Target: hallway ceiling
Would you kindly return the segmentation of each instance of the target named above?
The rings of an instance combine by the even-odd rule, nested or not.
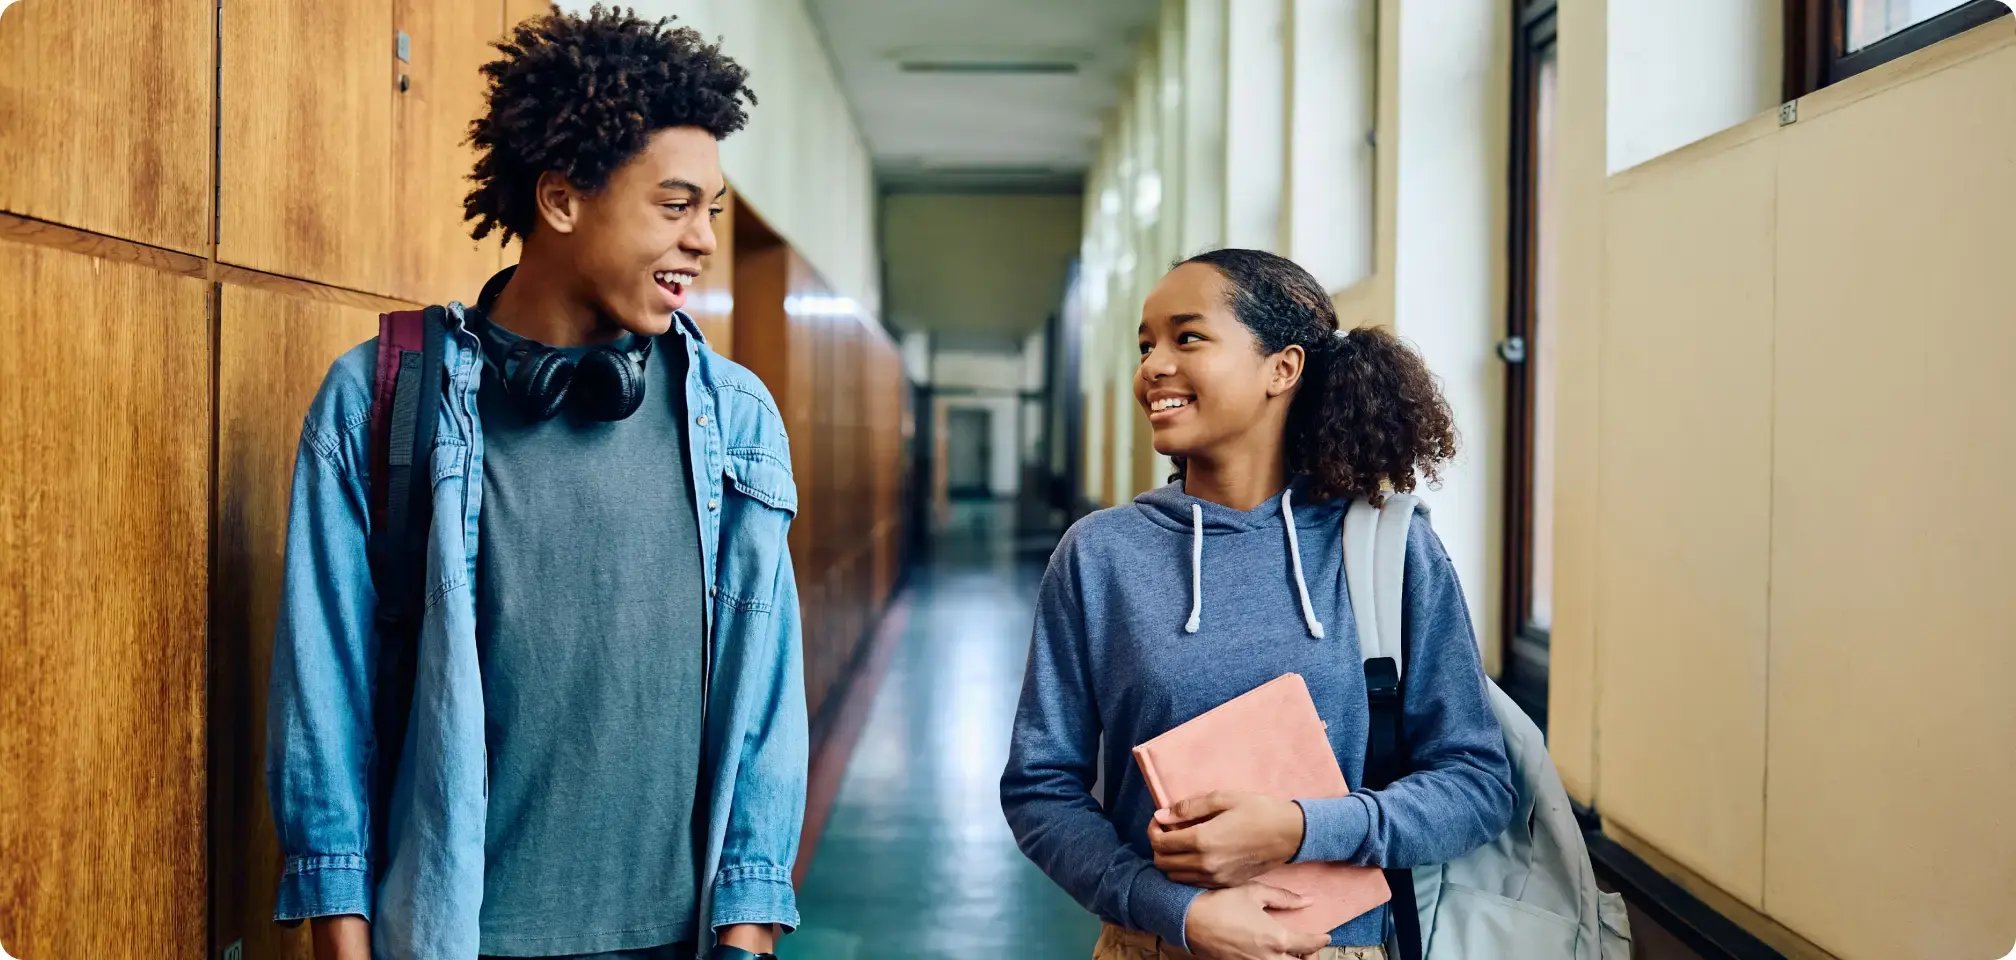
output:
[[[806,0],[834,60],[885,189],[899,191],[1026,190],[1077,191],[1092,160],[1106,113],[1117,99],[1140,38],[1152,27],[1160,2],[1148,0]]]

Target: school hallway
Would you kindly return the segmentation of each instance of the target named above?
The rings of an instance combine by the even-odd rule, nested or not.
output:
[[[1037,589],[1059,531],[1019,530],[1011,501],[951,500],[929,549],[917,559],[864,657],[854,684],[813,746],[808,825],[797,878],[802,927],[777,947],[781,960],[963,960],[998,957],[1079,960],[1089,957],[1100,925],[1022,855],[999,810],[998,788],[1024,667]],[[1635,960],[1703,960],[1663,924],[1717,923],[1707,918],[1647,912],[1642,896],[1630,896]]]
[[[1054,535],[1016,535],[1011,508],[993,501],[956,502],[930,553],[913,570],[887,622],[904,619],[886,651],[887,663],[877,682],[872,661],[863,675],[862,693],[873,693],[828,816],[801,879],[798,898],[805,925],[779,945],[783,960],[915,960],[961,958],[1088,956],[1099,925],[1021,855],[1000,811],[997,788],[1022,675],[1036,592]],[[844,710],[833,736],[846,736]]]

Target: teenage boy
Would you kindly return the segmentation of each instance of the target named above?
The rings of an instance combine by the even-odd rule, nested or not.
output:
[[[267,783],[285,863],[275,920],[312,919],[317,960],[474,960],[478,957],[761,958],[798,922],[791,876],[802,820],[807,743],[797,598],[785,535],[797,505],[785,433],[772,396],[750,372],[712,352],[681,306],[717,242],[711,224],[726,193],[717,142],[745,125],[746,72],[692,30],[598,6],[582,16],[556,13],[519,24],[487,67],[488,111],[470,130],[479,155],[465,207],[475,236],[522,240],[521,263],[491,280],[472,308],[455,302],[430,313],[424,334],[441,342],[435,444],[408,470],[432,491],[417,636],[401,641],[374,623],[380,591],[371,564],[374,432],[373,407],[375,340],[333,365],[304,423],[293,482],[283,590],[270,683]],[[400,641],[414,649],[409,708],[378,659]]]

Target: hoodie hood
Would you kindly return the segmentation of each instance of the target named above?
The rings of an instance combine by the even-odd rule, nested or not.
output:
[[[1252,510],[1242,511],[1186,494],[1180,480],[1138,495],[1133,503],[1149,521],[1164,528],[1188,532],[1191,537],[1191,611],[1183,629],[1194,634],[1201,626],[1205,593],[1203,578],[1206,542],[1211,537],[1273,531],[1286,539],[1288,556],[1305,627],[1313,638],[1323,639],[1326,630],[1312,609],[1300,554],[1301,527],[1310,527],[1312,534],[1327,530],[1332,537],[1341,535],[1342,514],[1348,503],[1342,500],[1297,506],[1297,497],[1307,497],[1308,478],[1297,475],[1280,494],[1266,500]]]

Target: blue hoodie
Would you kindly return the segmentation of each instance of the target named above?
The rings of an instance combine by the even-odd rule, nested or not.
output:
[[[1171,881],[1155,867],[1146,831],[1155,808],[1130,748],[1289,671],[1304,676],[1348,783],[1362,784],[1369,719],[1356,628],[1343,571],[1341,529],[1346,502],[1294,503],[1307,486],[1299,480],[1282,495],[1244,512],[1186,495],[1179,482],[1142,494],[1133,504],[1096,512],[1073,525],[1055,550],[1042,583],[1033,639],[1001,791],[1004,813],[1025,854],[1087,909],[1108,921],[1184,945],[1187,910],[1202,890]],[[1382,791],[1358,789],[1346,797],[1302,800],[1306,835],[1296,858],[1401,868],[1443,862],[1479,846],[1505,829],[1513,809],[1511,773],[1500,728],[1490,708],[1473,627],[1451,561],[1425,518],[1416,518],[1408,542],[1404,604],[1404,731],[1411,773]],[[1384,907],[1333,930],[1332,945],[1363,946],[1383,943]]]

